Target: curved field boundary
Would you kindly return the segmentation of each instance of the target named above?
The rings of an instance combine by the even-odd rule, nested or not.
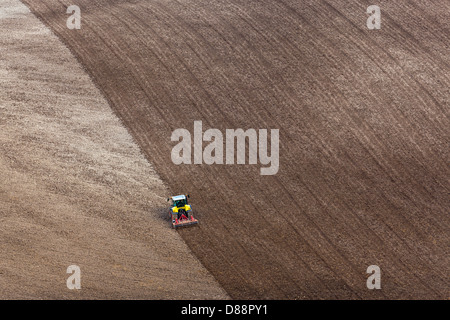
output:
[[[57,37],[46,27],[19,0],[0,0],[0,259],[0,299],[227,299],[227,294],[195,257],[167,220],[166,198],[169,192],[84,70]],[[65,284],[69,276],[66,272],[70,265],[79,265],[81,272],[81,290],[69,290]]]

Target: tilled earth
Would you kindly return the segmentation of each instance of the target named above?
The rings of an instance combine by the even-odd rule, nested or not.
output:
[[[19,0],[0,0],[0,259],[0,299],[186,299],[227,299],[227,294],[195,257],[167,220],[166,198],[169,192],[98,90],[70,52],[49,29],[44,26]],[[81,290],[69,290],[66,283],[69,276],[66,271],[70,265],[79,265],[81,272]]]
[[[444,1],[380,0],[382,24],[380,30],[368,30],[366,9],[372,1],[215,0],[211,1],[175,0],[129,1],[113,0],[23,0],[39,18],[57,34],[80,61],[172,193],[190,193],[200,226],[179,231],[190,248],[232,298],[339,299],[389,299],[448,298],[449,246],[449,129],[450,71],[449,38],[450,4]],[[280,129],[280,170],[275,176],[260,176],[258,165],[174,165],[171,160],[171,133],[178,128],[186,128],[192,133],[194,120],[202,120],[204,129]],[[68,30],[66,8],[73,4],[81,6],[82,30]],[[371,265],[381,266],[382,290],[368,290],[366,268]]]

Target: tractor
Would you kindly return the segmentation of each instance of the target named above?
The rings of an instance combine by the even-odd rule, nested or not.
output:
[[[169,212],[172,223],[173,228],[188,226],[198,224],[198,221],[194,217],[192,213],[192,209],[188,202],[189,195],[178,195],[167,199],[167,201],[171,201]]]

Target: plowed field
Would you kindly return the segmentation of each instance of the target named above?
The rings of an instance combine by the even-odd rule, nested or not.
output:
[[[449,286],[449,116],[450,84],[449,26],[450,4],[444,1],[380,1],[382,24],[380,30],[368,30],[366,9],[372,1],[215,0],[211,1],[177,0],[126,1],[116,0],[23,0],[39,18],[57,34],[79,60],[172,193],[190,193],[200,226],[178,231],[193,252],[233,298],[313,299],[318,298],[392,299],[447,298]],[[260,176],[258,165],[174,165],[171,160],[171,133],[178,128],[192,129],[195,120],[203,121],[203,129],[280,129],[280,169],[275,176]],[[82,25],[81,30],[68,30],[66,8],[73,3],[81,7]],[[382,271],[382,290],[367,290],[368,265],[379,265]]]

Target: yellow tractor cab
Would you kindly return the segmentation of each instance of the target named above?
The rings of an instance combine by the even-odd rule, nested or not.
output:
[[[171,202],[169,212],[172,222],[172,226],[175,228],[182,226],[186,226],[196,224],[199,222],[193,217],[191,206],[188,203],[189,195],[179,195],[166,199]]]

